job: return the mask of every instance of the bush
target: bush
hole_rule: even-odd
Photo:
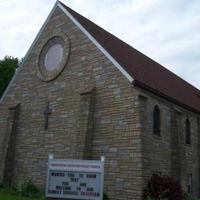
[[[183,200],[184,196],[181,187],[180,183],[172,178],[171,178],[167,176],[152,175],[151,179],[148,182],[147,188],[145,189],[144,194],[144,198],[145,200],[149,198],[152,199],[159,200],[163,199],[176,200]]]
[[[108,196],[104,191],[103,196],[103,200],[109,200]]]
[[[25,197],[36,198],[40,198],[42,195],[41,191],[33,184],[31,180],[24,182],[21,186],[21,195]]]
[[[156,200],[154,199],[149,196],[148,196],[144,198],[146,199],[144,200]]]
[[[184,196],[184,200],[200,200],[200,199],[193,196],[191,194],[185,193]]]
[[[20,192],[19,192],[17,188],[12,186],[13,187],[9,187],[5,185],[1,184],[0,187],[0,191],[2,191],[2,192],[14,195],[19,195]]]

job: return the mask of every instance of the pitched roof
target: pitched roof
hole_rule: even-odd
[[[79,14],[60,2],[63,7],[87,30],[106,51],[115,59],[134,80],[133,83],[135,86],[140,87],[151,92],[168,100],[196,113],[200,113],[200,91],[176,75],[159,64],[127,44],[84,17]]]

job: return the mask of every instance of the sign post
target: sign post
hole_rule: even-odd
[[[48,162],[47,184],[46,187],[46,197],[55,198],[75,199],[94,200],[103,200],[103,192],[104,170],[104,166],[105,158],[102,156],[101,161],[85,160],[69,160],[53,159],[53,156],[50,156]]]

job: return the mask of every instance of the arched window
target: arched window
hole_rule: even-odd
[[[161,119],[160,121],[161,116],[159,107],[157,105],[154,107],[153,114],[153,134],[160,136],[160,129]]]
[[[186,144],[191,144],[191,127],[190,120],[187,118],[185,122],[185,140]]]

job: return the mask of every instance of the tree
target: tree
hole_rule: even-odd
[[[19,65],[19,59],[11,56],[5,56],[4,59],[0,60],[0,97],[2,96],[4,92],[10,81],[15,73],[15,72]]]

